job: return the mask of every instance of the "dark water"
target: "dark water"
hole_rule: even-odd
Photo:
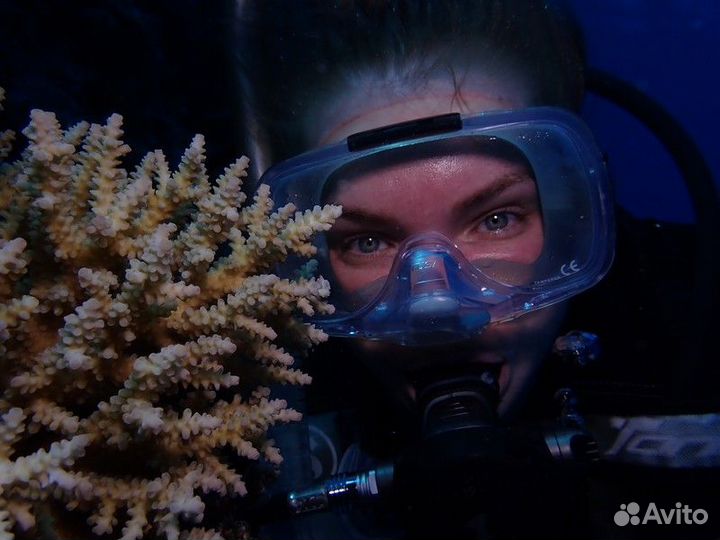
[[[716,186],[720,186],[720,144],[718,140],[718,122],[720,118],[720,72],[717,54],[720,49],[720,3],[714,0],[605,0],[601,2],[573,0],[572,4],[585,34],[590,64],[611,72],[629,81],[666,107],[683,125],[700,147],[713,170]],[[603,101],[590,96],[585,111],[585,115],[604,149],[609,153],[619,201],[639,217],[653,217],[672,221],[691,222],[693,217],[690,201],[682,180],[668,156],[643,126]]]
[[[126,139],[139,154],[162,146],[174,163],[195,132],[207,135],[210,171],[218,171],[242,151],[235,136],[239,118],[231,69],[233,49],[227,46],[234,2],[230,0],[199,1],[189,0],[62,2],[0,0],[0,82],[9,92],[0,126],[23,127],[30,108],[39,107],[56,111],[65,125],[81,119],[103,121],[111,112],[121,112],[126,118]],[[720,187],[720,157],[716,125],[720,120],[720,73],[717,52],[720,48],[720,3],[715,0],[570,0],[585,33],[590,64],[628,80],[668,109],[694,138],[714,171],[715,185]],[[670,158],[642,125],[606,102],[589,95],[584,113],[609,157],[619,201],[636,216],[683,222],[694,220],[690,198]]]

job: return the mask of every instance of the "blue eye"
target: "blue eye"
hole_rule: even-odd
[[[510,219],[510,215],[506,212],[497,212],[490,215],[484,219],[483,223],[488,231],[497,231],[501,230],[505,228],[509,225]]]
[[[357,239],[353,242],[356,246],[359,251],[363,253],[373,253],[377,251],[381,248],[382,241],[376,237],[370,236],[365,236]]]

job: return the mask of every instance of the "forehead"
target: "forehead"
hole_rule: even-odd
[[[461,199],[478,191],[515,178],[529,178],[532,174],[522,161],[480,153],[457,153],[453,154],[394,161],[384,166],[362,168],[338,175],[328,187],[326,199],[350,207],[364,206],[387,207],[391,208],[400,201],[406,204],[426,200],[442,207],[442,202]]]

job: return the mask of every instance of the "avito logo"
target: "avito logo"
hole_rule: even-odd
[[[652,523],[662,525],[700,525],[705,524],[708,520],[708,514],[706,510],[702,509],[692,509],[687,505],[677,502],[674,508],[667,510],[663,508],[658,508],[656,504],[651,502],[646,509],[642,517],[640,517],[641,509],[639,503],[631,502],[627,504],[621,504],[619,509],[614,516],[614,521],[617,526],[636,525]]]

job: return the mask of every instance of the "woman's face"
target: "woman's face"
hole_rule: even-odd
[[[387,274],[402,241],[413,235],[429,231],[438,231],[454,242],[468,260],[487,258],[526,264],[534,262],[540,255],[543,245],[543,227],[535,182],[526,164],[505,154],[461,151],[397,162],[387,167],[363,172],[336,186],[326,202],[343,205],[343,213],[329,234],[330,259],[337,286],[351,293]],[[472,341],[439,347],[414,348],[375,342],[361,342],[364,359],[385,383],[413,394],[409,374],[419,367],[448,359],[459,364],[493,364],[500,367],[500,414],[506,416],[519,406],[554,338],[562,318],[563,308],[555,306],[528,314],[509,322],[491,325]],[[319,137],[318,146],[341,140],[353,133],[403,121],[451,112],[474,113],[491,110],[527,107],[525,95],[516,85],[499,83],[475,77],[467,77],[460,93],[449,81],[431,81],[416,91],[377,93],[374,99],[364,99],[356,92],[350,92],[329,105],[324,128]]]
[[[336,283],[347,293],[354,293],[377,280],[387,276],[404,240],[427,231],[439,232],[452,241],[468,261],[504,261],[529,266],[539,258],[543,245],[543,227],[535,181],[525,163],[491,153],[488,148],[472,152],[464,152],[410,159],[349,176],[336,183],[326,200],[342,206],[344,212],[328,235],[331,265]]]

